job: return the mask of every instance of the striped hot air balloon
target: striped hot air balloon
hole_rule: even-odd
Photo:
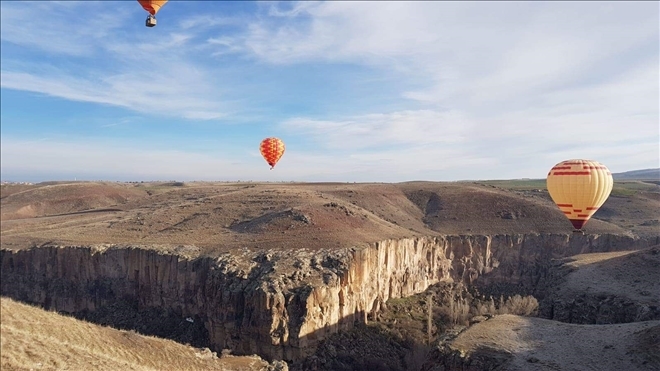
[[[570,221],[578,233],[591,217],[603,204],[609,196],[613,187],[613,179],[611,173],[606,166],[596,161],[588,160],[574,159],[558,163],[549,172],[547,178],[547,188],[552,199]]]
[[[280,159],[284,153],[285,149],[284,141],[274,137],[270,137],[263,140],[260,144],[260,151],[263,157],[270,166],[271,166],[271,171]]]

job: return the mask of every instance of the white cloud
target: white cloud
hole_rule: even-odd
[[[310,136],[322,144],[331,148],[338,148],[343,150],[352,149],[357,150],[376,147],[392,147],[404,145],[424,145],[428,144],[461,145],[468,139],[465,135],[472,129],[473,124],[459,113],[455,112],[439,112],[427,110],[394,112],[386,114],[369,114],[353,117],[338,121],[326,121],[301,118],[290,119],[283,124],[283,128],[293,133]]]
[[[188,30],[193,29],[198,30],[203,29],[216,28],[219,26],[241,26],[246,20],[240,17],[229,17],[216,15],[204,14],[200,14],[183,19],[179,24],[180,28],[183,30]]]
[[[15,44],[37,48],[47,52],[82,57],[88,57],[98,52],[99,41],[115,34],[127,18],[128,10],[120,7],[105,6],[101,2],[35,1],[33,2],[2,2],[0,16],[1,40]]]
[[[232,50],[242,50],[271,63],[300,63],[319,61],[362,63],[427,79],[426,88],[401,93],[405,97],[465,109],[476,109],[488,102],[508,107],[512,102],[562,85],[571,84],[591,74],[610,59],[609,71],[599,71],[601,80],[623,71],[637,58],[627,55],[644,46],[657,48],[658,28],[658,3],[500,3],[490,2],[468,3],[436,2],[349,2],[332,1],[319,3],[296,3],[286,17],[265,18],[252,21],[244,38],[225,38],[222,44]],[[271,14],[281,14],[275,7],[271,7]],[[651,52],[642,58],[655,58]]]
[[[268,15],[278,17],[288,17],[288,18],[297,16],[303,12],[312,9],[317,6],[323,3],[320,1],[300,1],[296,2],[282,1],[276,1],[265,4],[268,5]],[[284,10],[279,6],[283,4],[287,6],[291,4],[291,9],[287,10]]]
[[[91,79],[76,78],[66,74],[52,75],[43,77],[27,73],[2,71],[1,76],[1,86],[5,88],[36,92],[61,98],[78,101],[106,104],[128,108],[140,112],[160,115],[165,114],[180,116],[191,119],[211,119],[220,118],[225,115],[220,106],[208,98],[204,89],[206,85],[193,70],[186,70],[177,65],[178,74],[174,77],[170,75],[156,75],[148,73],[130,72]]]

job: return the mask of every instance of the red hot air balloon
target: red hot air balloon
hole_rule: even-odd
[[[284,141],[274,137],[270,137],[263,140],[260,144],[260,151],[263,157],[270,166],[271,166],[271,171],[280,159],[284,153],[285,149]]]

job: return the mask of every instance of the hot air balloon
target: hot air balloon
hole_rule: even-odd
[[[613,187],[613,177],[607,167],[597,161],[573,159],[558,163],[549,172],[547,178],[547,188],[552,199],[571,222],[577,232],[581,232],[581,229],[591,217],[603,204],[609,196]]]
[[[260,151],[266,162],[270,165],[272,170],[284,153],[285,149],[284,141],[274,137],[270,137],[263,140],[260,144]]]
[[[155,15],[160,9],[168,0],[137,0],[140,4],[149,14],[146,20],[146,27],[152,27],[156,26],[156,20]]]

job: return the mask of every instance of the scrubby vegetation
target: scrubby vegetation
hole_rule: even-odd
[[[481,295],[476,288],[469,288],[463,284],[445,283],[440,283],[430,287],[424,293],[406,298],[394,299],[387,302],[385,311],[378,316],[377,324],[386,328],[403,339],[409,338],[418,343],[429,343],[428,314],[428,301],[431,297],[432,318],[431,325],[431,343],[438,339],[438,337],[458,326],[468,326],[471,319],[481,316],[489,316],[501,314],[536,315],[538,308],[538,301],[532,296],[513,295],[509,297],[501,296],[497,298]]]
[[[370,370],[393,371],[418,370],[427,358],[427,354],[439,340],[453,337],[472,323],[480,322],[498,314],[537,315],[538,301],[532,296],[501,296],[497,298],[482,295],[474,288],[469,288],[463,284],[447,283],[439,283],[430,287],[424,292],[410,297],[390,300],[385,304],[382,311],[366,325],[358,326],[352,330],[335,334],[321,343],[315,354],[296,366],[306,370],[341,370],[345,371]],[[431,315],[429,322],[429,306]]]

